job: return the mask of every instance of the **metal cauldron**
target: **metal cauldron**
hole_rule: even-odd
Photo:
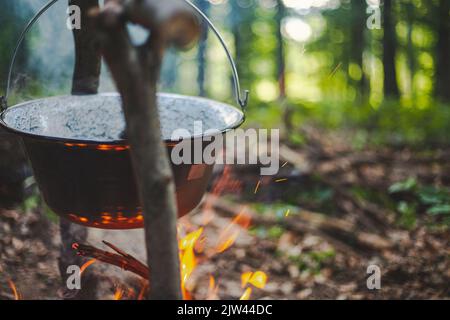
[[[129,229],[143,227],[143,217],[130,157],[129,147],[127,141],[119,138],[125,127],[125,122],[122,112],[120,96],[116,93],[80,96],[70,96],[54,97],[30,101],[8,108],[5,101],[8,95],[12,70],[16,54],[24,36],[42,14],[58,0],[52,0],[39,11],[24,30],[15,51],[10,69],[6,93],[0,118],[0,125],[9,131],[21,137],[25,146],[37,183],[46,203],[55,213],[76,223],[91,227],[110,229]],[[181,140],[171,140],[171,131],[180,127],[193,132],[182,139],[193,144],[200,140],[204,149],[209,143],[204,142],[204,134],[195,134],[192,129],[194,121],[201,121],[204,130],[215,129],[221,136],[244,123],[244,109],[248,100],[248,90],[242,99],[238,75],[231,55],[218,31],[207,17],[191,2],[185,1],[203,17],[220,40],[231,63],[235,84],[235,91],[241,110],[229,105],[207,99],[162,93],[158,95],[158,105],[161,119],[162,135],[170,155],[172,150]],[[175,181],[178,210],[180,217],[192,211],[200,202],[206,190],[213,168],[213,164],[177,164],[171,163]]]

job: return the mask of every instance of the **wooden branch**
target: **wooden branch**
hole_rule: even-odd
[[[166,148],[162,141],[156,93],[163,52],[168,44],[186,44],[187,38],[182,41],[173,35],[167,23],[174,23],[173,17],[177,17],[177,21],[195,21],[190,19],[184,20],[185,13],[179,14],[179,6],[176,0],[157,1],[149,0],[131,0],[122,5],[123,1],[109,1],[102,11],[94,13],[99,35],[102,41],[103,54],[121,95],[127,127],[127,134],[131,148],[131,155],[141,200],[144,210],[146,243],[147,247],[147,261],[150,266],[150,298],[158,300],[181,300],[180,276],[177,235],[177,213],[174,182]],[[127,22],[134,22],[151,29],[151,35],[146,44],[135,48],[131,43],[126,28]]]
[[[100,72],[101,72],[101,57],[100,46],[93,30],[94,26],[89,16],[90,11],[99,8],[98,0],[69,0],[69,5],[77,5],[81,10],[81,30],[74,29],[73,33],[75,44],[75,62],[72,87],[72,94],[76,95],[95,94],[98,92]]]
[[[199,37],[201,33],[201,26],[197,18],[193,13],[192,9],[183,1],[171,1],[149,0],[144,1],[129,1],[125,3],[124,13],[126,17],[130,22],[138,24],[150,30],[158,29],[167,42],[179,48],[184,48],[195,42]]]
[[[116,252],[116,253],[109,252],[90,246],[82,244],[76,243],[71,247],[76,250],[78,255],[84,257],[94,258],[105,263],[116,266],[124,270],[132,272],[144,279],[148,280],[149,276],[149,271],[147,266],[139,261],[137,259],[121,250],[113,245],[105,241],[102,242]]]

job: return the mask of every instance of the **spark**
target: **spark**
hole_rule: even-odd
[[[257,193],[261,184],[261,180],[259,180],[255,188],[254,193],[254,194],[258,194]]]
[[[21,298],[20,294],[17,289],[13,281],[12,280],[8,280],[9,287],[10,287],[13,293],[15,301],[16,300],[20,300]]]
[[[92,259],[88,261],[81,266],[80,271],[80,275],[83,274],[84,271],[91,265],[96,262],[96,259]]]

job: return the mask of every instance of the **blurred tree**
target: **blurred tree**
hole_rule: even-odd
[[[399,90],[397,82],[396,61],[396,56],[397,44],[395,24],[395,16],[393,8],[393,0],[384,0],[384,8],[383,12],[384,24],[383,49],[384,91],[385,97],[398,98],[399,96]]]
[[[449,64],[450,56],[450,0],[440,0],[438,8],[437,33],[436,54],[435,90],[437,98],[445,102],[450,102],[450,68]]]
[[[205,81],[205,77],[207,65],[207,41],[208,37],[209,27],[204,20],[202,23],[202,31],[199,46],[197,57],[198,63],[198,75],[197,79],[199,90],[199,96],[206,96]],[[210,12],[210,4],[209,0],[197,0],[196,2],[199,8],[208,16]]]
[[[415,9],[414,4],[409,1],[405,2],[408,29],[407,34],[407,49],[406,47],[407,54],[407,58],[410,75],[409,83],[410,87],[409,89],[413,99],[415,94],[414,85],[414,78],[416,61],[415,60],[415,50],[412,37],[414,27],[415,13]]]
[[[243,87],[250,88],[252,83],[252,74],[249,66],[252,59],[258,54],[252,50],[254,49],[253,43],[255,39],[252,29],[252,24],[255,20],[255,3],[251,0],[238,0],[234,1],[230,1],[231,11],[229,16],[232,34],[234,39],[235,53],[237,63],[237,67],[240,75]]]
[[[282,101],[286,98],[286,71],[285,54],[284,41],[282,33],[282,21],[286,14],[286,11],[282,0],[277,0],[277,10],[275,22],[276,26],[276,36],[277,44],[276,53],[277,75],[278,82],[279,86],[279,96]]]
[[[9,64],[10,63],[14,47],[22,30],[26,23],[26,18],[29,14],[30,11],[28,7],[23,5],[18,1],[2,1],[2,10],[0,10],[0,37],[1,41],[0,52],[0,83],[1,89],[5,88]],[[26,64],[26,60],[28,49],[28,42],[26,38],[19,52],[16,61],[15,68],[19,69]]]
[[[19,139],[0,128],[0,207],[10,207],[20,203],[25,195],[24,190],[24,179],[31,174]],[[3,91],[6,85],[8,70],[12,55],[14,46],[26,22],[25,18],[29,12],[28,7],[16,1],[2,1],[2,10],[0,10],[0,37],[1,41],[0,52],[0,85]],[[15,68],[19,69],[26,63],[27,51],[27,42],[26,40],[17,57]]]
[[[350,50],[349,50],[351,67],[355,70],[350,74],[350,78],[357,91],[360,98],[367,95],[368,86],[368,82],[364,73],[363,58],[366,43],[365,39],[366,21],[366,6],[365,1],[353,1],[351,4],[351,16],[350,33],[351,37],[349,45],[350,45]]]

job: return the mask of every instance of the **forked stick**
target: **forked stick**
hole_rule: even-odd
[[[127,125],[127,135],[131,148],[131,156],[134,170],[144,211],[145,230],[147,253],[147,262],[150,266],[150,298],[157,300],[181,300],[180,274],[176,222],[177,224],[177,213],[174,182],[166,148],[162,140],[156,94],[157,87],[164,50],[169,45],[184,47],[196,40],[200,32],[200,25],[194,13],[180,0],[109,0],[103,9],[92,13],[97,26],[97,32],[102,42],[103,53],[122,98],[124,112]],[[135,23],[149,30],[150,36],[144,45],[136,46],[132,44],[126,27],[128,23]]]

